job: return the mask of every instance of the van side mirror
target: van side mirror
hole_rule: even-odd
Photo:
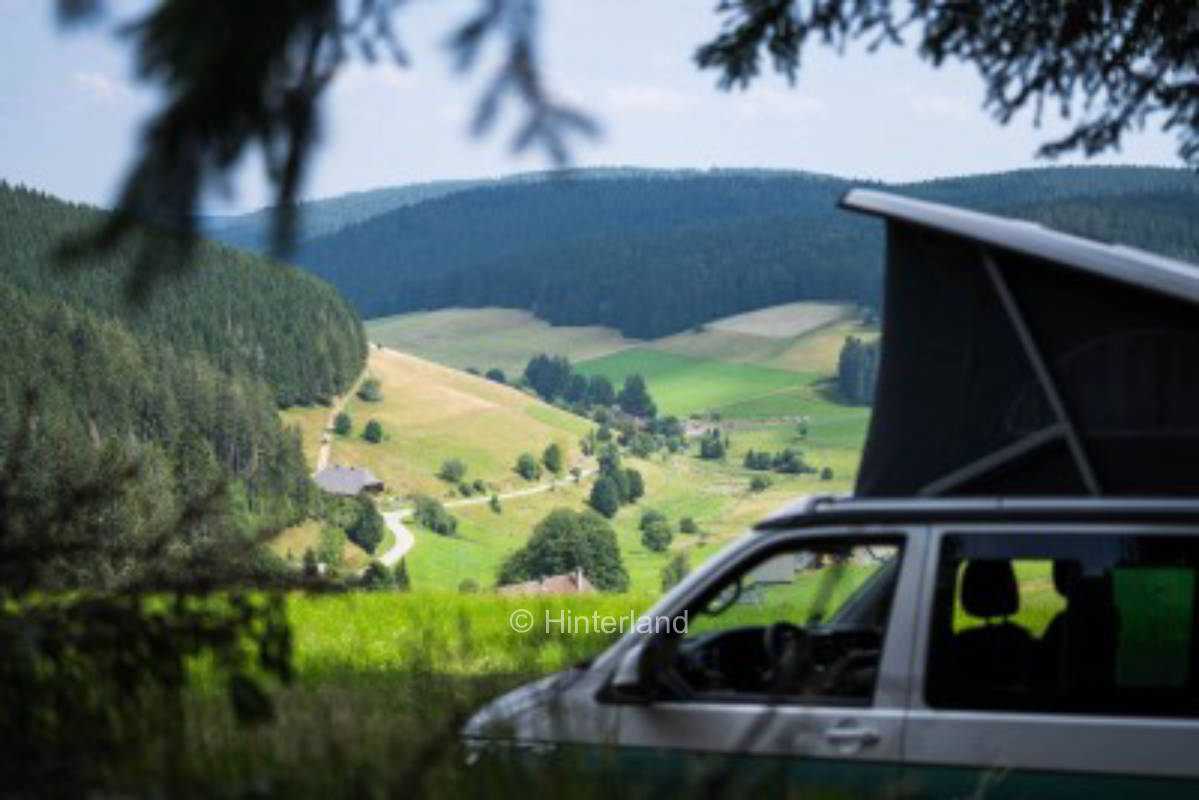
[[[603,699],[610,702],[643,704],[651,702],[659,696],[660,692],[656,675],[662,654],[665,649],[662,636],[650,636],[639,642],[628,651],[620,661],[603,693]]]

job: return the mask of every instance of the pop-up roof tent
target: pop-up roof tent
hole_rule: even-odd
[[[953,495],[1199,495],[1199,268],[1123,246],[1115,246],[1054,232],[1032,223],[980,214],[876,191],[853,190],[842,199],[841,207],[885,218],[887,228],[884,327],[874,408],[856,489],[858,496],[882,497]]]

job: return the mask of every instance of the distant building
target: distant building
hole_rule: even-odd
[[[315,477],[315,481],[322,490],[334,494],[348,496],[354,496],[364,491],[373,492],[381,492],[384,488],[384,483],[369,470],[364,468],[333,465],[321,470]]]
[[[576,594],[593,593],[597,590],[585,576],[580,569],[576,569],[573,573],[550,576],[542,579],[504,585],[498,588],[499,593],[505,595],[559,594]]]

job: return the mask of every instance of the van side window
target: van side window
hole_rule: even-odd
[[[672,670],[686,688],[686,694],[707,700],[742,700],[749,696],[782,698],[792,702],[819,700],[868,705],[873,696],[884,636],[899,570],[902,540],[891,538],[879,540],[837,540],[780,550],[747,563],[688,611],[688,632],[678,642]]]
[[[929,706],[945,708],[1152,716],[1199,716],[1199,538],[1143,535],[972,534],[944,536],[939,556],[924,695]]]

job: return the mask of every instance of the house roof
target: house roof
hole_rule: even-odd
[[[347,495],[355,495],[369,487],[382,485],[382,481],[377,478],[369,469],[364,468],[333,465],[321,470],[315,477],[316,484],[323,490],[334,494]]]
[[[507,595],[543,594],[578,594],[595,592],[595,587],[580,570],[574,573],[562,574],[546,577],[539,580],[534,580],[500,586],[497,592]]]

